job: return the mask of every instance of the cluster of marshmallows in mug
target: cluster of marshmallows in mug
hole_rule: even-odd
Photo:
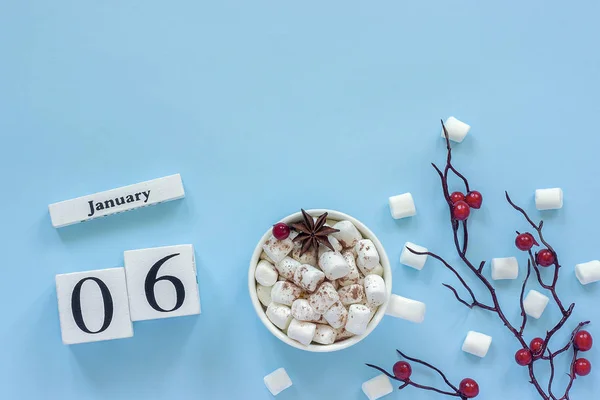
[[[265,308],[268,319],[292,339],[305,345],[313,343],[328,345],[366,332],[369,323],[377,310],[388,298],[379,254],[373,242],[364,238],[352,222],[327,220],[326,225],[340,231],[327,236],[334,250],[322,245],[315,251],[311,251],[301,254],[302,245],[292,240],[298,235],[293,230],[286,239],[279,240],[272,235],[263,246],[263,251],[255,271],[256,287],[258,299]]]

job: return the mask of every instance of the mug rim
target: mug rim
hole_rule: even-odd
[[[290,338],[267,318],[266,313],[258,298],[256,289],[255,270],[263,250],[262,245],[272,236],[272,228],[268,229],[256,246],[251,259],[248,276],[248,284],[250,297],[255,311],[263,324],[273,335],[283,342],[298,349],[311,352],[330,352],[339,351],[350,347],[358,343],[368,336],[379,324],[385,314],[392,292],[392,272],[388,256],[378,238],[364,223],[349,215],[336,210],[326,209],[310,209],[305,212],[314,217],[327,212],[328,218],[338,221],[347,220],[353,223],[365,239],[370,239],[374,244],[380,256],[380,262],[384,270],[383,278],[386,285],[387,299],[379,308],[369,323],[366,332],[329,345],[311,344],[306,346]],[[297,212],[287,216],[279,221],[285,223],[295,222],[301,219],[303,213]]]

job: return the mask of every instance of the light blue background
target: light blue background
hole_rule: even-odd
[[[363,399],[361,383],[377,374],[362,363],[369,362],[392,368],[396,347],[436,364],[457,384],[466,375],[479,380],[483,399],[537,398],[524,370],[513,363],[517,343],[493,315],[464,308],[440,284],[457,280],[431,259],[420,273],[400,265],[397,260],[406,239],[427,246],[457,264],[439,182],[429,162],[444,162],[445,153],[438,120],[453,114],[474,127],[465,142],[456,147],[456,164],[485,196],[485,206],[471,218],[473,260],[514,255],[514,231],[528,229],[523,220],[502,199],[505,188],[538,219],[533,203],[534,188],[561,186],[565,192],[565,208],[545,214],[547,238],[554,244],[565,265],[559,291],[565,302],[577,301],[576,310],[559,343],[580,319],[600,319],[598,285],[581,286],[572,274],[574,264],[598,258],[599,190],[597,178],[600,53],[598,49],[600,7],[596,1],[419,1],[407,2],[307,1],[300,3],[273,1],[52,1],[2,0],[0,7],[0,166],[2,181],[0,240],[2,244],[0,397],[8,399],[269,399],[262,377],[283,365],[295,384],[280,399]],[[393,262],[395,293],[427,302],[427,318],[422,325],[386,318],[371,336],[355,347],[336,354],[311,354],[288,347],[270,335],[255,315],[248,298],[246,277],[249,258],[258,239],[270,224],[300,208],[335,208],[359,218],[377,233]],[[196,247],[203,312],[201,316],[136,323],[134,338],[68,347],[61,344],[54,285],[55,274],[123,265],[123,250],[192,242]],[[182,174],[187,192],[186,199],[59,230],[52,228],[46,206],[50,203],[178,172]],[[467,331],[472,329],[492,335],[494,340],[487,358],[479,360],[459,350]],[[389,215],[387,197],[412,191],[419,212],[416,217],[395,222]],[[586,354],[597,366],[590,377],[576,381],[572,399],[592,399],[600,387],[600,358],[596,349]],[[518,281],[496,283],[507,314],[518,322]],[[526,335],[528,340],[558,319],[556,307],[551,305],[539,321],[532,321]],[[388,398],[436,399],[440,396],[409,388]],[[415,378],[422,383],[438,382],[429,371],[415,367]],[[557,388],[564,388],[567,359],[561,359]],[[596,324],[589,328],[600,337]]]

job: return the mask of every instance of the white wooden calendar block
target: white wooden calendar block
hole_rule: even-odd
[[[48,205],[53,227],[58,228],[98,218],[164,202],[179,199],[185,197],[185,193],[180,174],[173,175],[110,190],[56,203]]]
[[[56,275],[56,286],[60,323],[63,343],[67,345],[90,342],[126,338],[133,336],[133,330],[130,314],[126,280],[124,267]]]
[[[176,245],[163,247],[126,251],[124,257],[131,316],[132,321],[137,321],[200,314],[201,310],[193,245]]]

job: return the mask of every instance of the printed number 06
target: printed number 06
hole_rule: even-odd
[[[160,312],[171,312],[177,310],[183,305],[185,298],[185,291],[184,286],[180,279],[173,276],[167,275],[157,278],[157,275],[159,270],[165,262],[174,257],[180,255],[180,253],[176,253],[165,257],[156,262],[150,269],[145,280],[145,293],[148,302],[152,308]],[[154,289],[157,282],[166,280],[169,281],[173,284],[176,292],[176,305],[171,309],[164,309],[159,306],[156,300]]]

